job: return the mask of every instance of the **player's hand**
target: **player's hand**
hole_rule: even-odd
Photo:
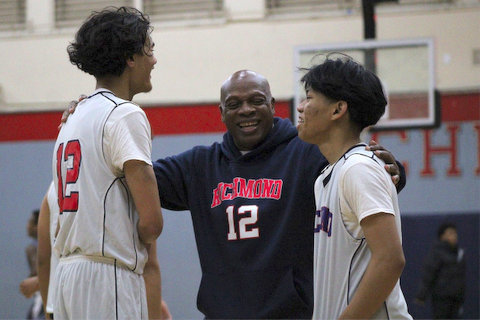
[[[59,131],[62,126],[64,122],[65,124],[70,114],[74,113],[75,109],[79,102],[86,98],[87,98],[87,96],[82,94],[79,98],[78,101],[74,100],[70,101],[70,102],[67,108],[63,113],[62,115],[61,122],[58,127]]]
[[[30,277],[25,279],[21,282],[19,287],[20,291],[26,298],[30,298],[35,292],[39,290],[38,280],[37,276],[33,276],[35,277]]]
[[[172,316],[169,310],[168,306],[164,300],[162,298],[161,305],[162,320],[172,320]]]
[[[373,140],[370,140],[369,144],[366,148],[366,150],[370,150],[374,152],[379,158],[385,162],[385,169],[391,176],[392,181],[396,186],[400,180],[400,170],[398,166],[392,153],[390,152]]]

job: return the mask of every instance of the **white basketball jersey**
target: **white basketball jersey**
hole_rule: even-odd
[[[55,242],[55,234],[58,222],[58,217],[59,211],[58,207],[57,194],[54,185],[53,180],[47,192],[47,200],[50,213],[49,222],[50,222],[49,226],[50,242],[52,250],[50,261],[50,270],[48,291],[48,295],[46,305],[46,311],[49,313],[53,313],[54,291],[54,272],[59,260],[58,256],[54,253],[53,249]]]
[[[350,149],[337,162],[326,167],[315,183],[316,213],[314,231],[314,308],[313,319],[335,319],[339,317],[352,299],[369,263],[371,254],[360,226],[360,221],[367,216],[375,213],[384,212],[395,215],[398,232],[401,238],[400,217],[396,189],[390,177],[383,167],[384,163],[370,151],[365,150],[365,145],[361,144]],[[374,314],[373,319],[411,319],[398,281],[395,287],[381,308]],[[351,168],[358,165],[365,174],[350,176],[349,179],[359,179],[363,184],[361,190],[356,189],[350,185],[344,185],[346,173]],[[372,176],[376,177],[372,183],[366,183]]]
[[[79,103],[74,113],[69,116],[67,123],[63,125],[56,142],[53,157],[53,173],[60,209],[59,219],[60,227],[54,248],[62,258],[74,254],[106,257],[114,259],[136,273],[142,274],[147,257],[146,247],[139,240],[136,225],[139,218],[123,174],[123,163],[128,160],[135,159],[144,161],[151,164],[151,133],[149,124],[145,114],[137,105],[119,98],[107,90],[99,89],[93,95]],[[149,150],[142,154],[131,148],[118,148],[109,152],[111,146],[123,145],[117,142],[125,136],[116,137],[117,127],[111,124],[111,118],[119,119],[118,123],[134,113],[140,113],[142,121],[136,121],[132,127],[134,131],[140,129],[141,143],[148,146],[140,150]],[[121,159],[120,169],[113,164],[112,154]],[[105,144],[105,136],[110,138]]]

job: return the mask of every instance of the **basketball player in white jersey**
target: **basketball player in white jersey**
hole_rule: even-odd
[[[93,13],[80,28],[67,50],[72,64],[96,78],[96,90],[78,105],[75,112],[62,127],[56,142],[52,162],[53,178],[59,206],[59,226],[53,250],[59,257],[54,278],[54,319],[148,319],[145,284],[142,275],[147,258],[147,249],[155,249],[155,241],[161,232],[163,225],[157,186],[151,163],[151,128],[143,110],[130,101],[138,93],[152,90],[150,74],[157,61],[153,53],[153,42],[150,36],[151,28],[148,18],[136,9],[122,7],[117,9],[113,8]]]
[[[366,144],[361,141],[360,134],[365,127],[375,124],[383,114],[387,103],[379,78],[345,55],[335,59],[328,55],[322,64],[309,68],[302,79],[306,92],[306,99],[299,107],[299,136],[302,140],[317,145],[329,163],[315,182],[316,215],[314,229],[314,319],[411,319],[399,282],[405,262],[401,241],[400,215],[396,189],[390,177],[384,170],[384,163],[371,151],[365,150]]]
[[[40,209],[38,227],[38,249],[37,260],[38,264],[37,269],[38,271],[39,285],[45,312],[48,319],[51,319],[51,315],[53,314],[53,277],[56,266],[58,263],[58,257],[50,252],[54,244],[55,235],[58,219],[58,206],[57,195],[52,181],[45,196],[42,201]]]

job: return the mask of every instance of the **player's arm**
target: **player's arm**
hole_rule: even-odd
[[[26,298],[30,298],[35,292],[39,290],[38,276],[33,276],[25,279],[21,282],[19,287],[20,291]]]
[[[28,263],[30,270],[30,277],[36,276],[37,274],[37,247],[36,247],[32,244],[33,245],[28,245],[25,250],[26,255]]]
[[[371,251],[371,259],[357,290],[350,303],[341,315],[339,319],[368,319],[377,311],[393,289],[401,274],[405,264],[405,260],[399,234],[396,227],[395,216],[391,214],[381,212],[362,219],[360,223],[363,230],[368,245]]]
[[[161,308],[161,303],[162,299],[161,294],[161,276],[159,263],[157,258],[156,247],[156,240],[151,245],[147,245],[148,257],[147,263],[145,265],[143,275],[145,283],[147,300],[148,307],[148,311],[149,319],[162,319]]]
[[[163,228],[163,219],[161,211],[160,203],[155,176],[152,166],[140,160],[129,160],[124,163],[123,169],[128,186],[133,198],[139,217],[137,228],[140,240],[146,244],[154,243],[160,234]]]
[[[160,268],[157,256],[156,241],[150,245],[147,246],[148,254],[148,259],[144,269],[143,275],[145,283],[147,299],[149,319],[155,319],[170,320],[172,318],[167,305],[162,298],[161,291],[161,275]]]
[[[402,164],[396,160],[393,154],[382,146],[377,144],[374,140],[370,140],[369,145],[365,148],[375,152],[376,156],[383,160],[385,163],[385,169],[391,176],[391,178],[395,185],[398,193],[405,187],[406,183],[406,177],[405,170]]]
[[[43,302],[44,306],[44,311],[47,302],[49,282],[50,270],[51,253],[50,230],[50,212],[47,199],[47,193],[42,201],[39,213],[39,217],[37,230],[38,242],[37,263],[39,287]]]
[[[151,163],[151,129],[144,111],[132,104],[125,104],[113,111],[105,125],[103,143],[106,157],[111,165],[112,172],[119,177],[124,176],[135,205],[138,216],[137,228],[140,240],[145,244],[154,242],[161,233],[163,226],[163,221],[155,176]]]

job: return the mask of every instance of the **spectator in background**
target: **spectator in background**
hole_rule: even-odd
[[[39,291],[39,284],[37,274],[37,230],[39,215],[39,210],[37,209],[32,212],[27,224],[27,234],[33,241],[27,246],[25,250],[30,272],[29,277],[25,278],[20,284],[19,288],[21,293],[27,298],[34,298],[33,302],[28,311],[27,315],[27,319],[44,319],[44,314],[41,297]]]
[[[461,308],[464,302],[466,283],[466,266],[464,250],[458,247],[458,236],[456,226],[452,223],[444,223],[439,227],[437,232],[438,240],[427,257],[424,264],[421,286],[416,298],[417,304],[423,305],[429,295],[432,299],[433,318],[437,319],[455,319],[459,317]]]

